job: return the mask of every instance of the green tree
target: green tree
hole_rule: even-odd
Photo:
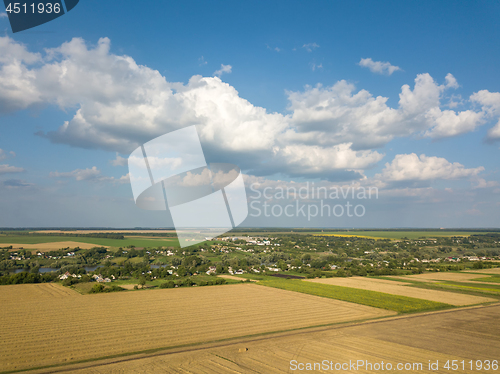
[[[185,267],[183,266],[179,266],[177,270],[177,274],[181,277],[183,277],[187,275],[187,271]]]
[[[286,262],[282,260],[279,260],[277,264],[277,266],[280,270],[284,271],[288,270],[288,268]]]
[[[99,293],[104,291],[104,285],[100,283],[94,284],[90,291],[90,293]]]

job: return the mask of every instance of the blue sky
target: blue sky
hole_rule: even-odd
[[[208,158],[238,164],[246,174],[247,187],[252,183],[275,188],[312,181],[328,186],[378,187],[379,199],[365,202],[366,216],[323,220],[249,218],[244,225],[363,227],[499,227],[500,78],[499,74],[500,4],[493,2],[396,2],[326,1],[234,2],[84,1],[64,16],[35,28],[12,35],[7,17],[0,17],[0,145],[0,227],[43,226],[171,227],[169,215],[141,210],[135,207],[125,165],[113,166],[117,153],[125,159],[136,146],[155,137],[197,121],[208,130],[199,134]],[[213,105],[221,112],[205,109]]]

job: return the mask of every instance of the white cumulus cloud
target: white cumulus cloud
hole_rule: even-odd
[[[378,74],[387,75],[391,75],[396,71],[401,70],[401,68],[397,66],[392,65],[388,62],[376,61],[374,61],[370,58],[361,58],[360,63],[359,61],[358,65],[368,68],[371,72]]]
[[[391,163],[386,163],[382,173],[375,176],[379,179],[385,182],[418,181],[424,181],[441,179],[446,180],[458,179],[472,177],[477,175],[484,170],[484,167],[470,168],[465,168],[461,163],[451,163],[444,158],[436,157],[430,157],[423,154],[419,156],[414,153],[409,154],[404,154],[396,155],[394,159]]]
[[[488,140],[500,140],[500,93],[496,92],[491,92],[487,90],[482,90],[470,96],[471,101],[480,105],[481,105],[482,110],[485,114],[486,118],[490,119],[499,120],[494,127],[490,128],[487,135]]]
[[[232,67],[231,65],[227,65],[221,64],[221,68],[213,73],[213,75],[219,77],[226,73],[227,74],[231,73],[232,71]]]
[[[461,111],[443,110],[441,104],[448,91],[459,85],[451,74],[445,76],[445,82],[440,85],[428,74],[418,74],[413,87],[402,85],[398,107],[389,107],[387,97],[376,96],[345,81],[340,81],[331,86],[307,86],[301,91],[285,91],[289,102],[287,114],[273,113],[254,105],[240,96],[237,90],[217,77],[194,76],[186,83],[169,82],[157,71],[137,63],[130,56],[110,54],[110,40],[102,37],[95,46],[89,46],[82,38],[75,38],[56,48],[46,50],[43,55],[29,52],[25,46],[7,37],[0,37],[0,115],[42,104],[55,105],[72,115],[57,130],[39,134],[53,142],[86,148],[96,148],[127,154],[148,141],[166,133],[191,125],[196,125],[208,159],[226,160],[238,164],[244,171],[260,175],[269,175],[276,172],[327,177],[340,169],[361,171],[379,162],[384,154],[375,151],[395,138],[416,135],[435,138],[453,136],[473,130],[483,123],[491,105],[482,105],[480,111],[467,110]],[[123,157],[117,156],[112,165],[125,164]],[[229,71],[229,65],[222,65],[221,70]]]
[[[123,157],[122,157],[117,153],[116,152],[116,157],[115,159],[110,161],[110,163],[114,166],[126,166],[127,164],[127,159]]]

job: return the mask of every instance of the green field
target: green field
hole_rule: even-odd
[[[280,279],[278,280],[264,280],[257,283],[261,285],[318,296],[341,300],[354,303],[385,309],[395,311],[399,313],[407,313],[452,308],[452,306],[448,304],[390,294],[374,291],[364,290],[318,283],[307,282],[300,280],[294,280]]]
[[[477,278],[471,279],[474,281],[483,282],[500,283],[500,276],[489,276],[487,277]]]
[[[136,247],[147,247],[170,246],[177,247],[179,246],[177,238],[152,239],[144,238],[106,239],[108,238],[77,237],[69,236],[29,236],[22,235],[18,236],[0,236],[0,244],[5,243],[28,244],[35,244],[72,241],[74,242],[95,244],[97,246],[122,247],[126,247],[132,245]]]
[[[444,282],[442,283],[438,283],[436,284],[441,285],[449,287],[455,287],[461,289],[469,289],[471,290],[487,292],[500,293],[500,285],[494,285],[496,284],[488,285],[463,282]]]
[[[456,282],[452,281],[438,282],[429,281],[431,282],[418,281],[410,279],[385,277],[375,277],[375,278],[408,283],[413,287],[426,289],[460,293],[478,296],[483,296],[496,298],[499,296],[500,286],[495,284],[485,284],[466,282]],[[474,277],[473,281],[477,281],[478,279]],[[479,278],[482,279],[488,279],[489,277],[485,278]],[[495,276],[490,278],[496,278]],[[497,283],[492,281],[490,282]]]

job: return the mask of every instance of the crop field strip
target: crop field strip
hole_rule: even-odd
[[[392,276],[389,278],[394,279],[406,280],[421,281],[468,281],[475,280],[482,275],[460,272],[428,272],[430,273],[417,274],[413,275],[401,276]]]
[[[500,267],[498,268],[485,269],[475,270],[467,270],[464,272],[470,273],[474,273],[482,275],[499,275],[500,277]]]
[[[265,333],[381,317],[394,314],[385,310],[250,284],[163,290],[154,290],[91,295],[84,296],[55,284],[0,286],[0,317],[3,323],[0,345],[0,372],[61,364],[67,362],[93,359],[104,356],[117,355],[154,349],[171,347]]]
[[[92,363],[96,366],[79,369],[75,368],[64,372],[76,374],[104,374],[133,372],[148,373],[213,373],[224,374],[247,373],[260,373],[279,374],[290,373],[290,361],[305,362],[320,362],[325,359],[340,363],[352,360],[366,360],[373,363],[383,361],[387,363],[423,363],[421,373],[437,373],[427,368],[428,360],[440,362],[440,372],[446,371],[442,367],[446,360],[489,360],[496,359],[500,350],[500,326],[497,322],[500,305],[486,307],[459,309],[422,315],[408,315],[386,321],[369,322],[352,326],[335,326],[318,331],[310,330],[288,333],[284,336],[274,337],[264,337],[211,348],[145,357],[114,363]],[[472,371],[476,373],[492,373],[484,369]],[[371,373],[375,372],[361,369],[357,373]],[[336,372],[334,371],[313,371],[317,372]],[[249,350],[239,351],[242,347]],[[304,370],[300,372],[313,372]]]
[[[459,272],[446,272],[444,273],[427,273],[415,275],[382,277],[376,279],[381,279],[396,282],[402,282],[414,288],[419,288],[427,290],[444,291],[451,293],[456,293],[466,295],[492,298],[500,300],[500,293],[496,290],[500,288],[500,277],[496,275],[492,275],[473,273]]]
[[[489,299],[495,299],[496,301],[500,301],[500,294],[494,292],[484,291],[480,289],[482,284],[488,285],[488,283],[482,283],[474,282],[475,288],[458,287],[454,287],[453,283],[462,284],[462,282],[436,282],[438,281],[427,282],[421,281],[415,282],[411,281],[413,282],[408,282],[409,287],[413,288],[417,288],[427,290],[443,291],[451,294],[466,295],[484,298],[485,297]]]
[[[471,305],[495,301],[497,300],[485,297],[468,295],[450,292],[417,288],[403,283],[394,281],[363,277],[353,277],[351,278],[326,278],[307,280],[306,282],[345,287],[357,289],[373,291],[408,297],[459,306]]]
[[[375,291],[334,285],[308,281],[298,280],[283,280],[265,280],[258,283],[267,286],[292,291],[329,298],[346,301],[379,308],[395,311],[399,313],[404,313],[443,309],[453,307],[452,305],[441,302],[432,301],[405,296],[397,295]]]
[[[500,285],[489,283],[480,283],[460,282],[445,282],[436,284],[449,287],[454,287],[459,288],[475,290],[496,294],[500,296]]]
[[[334,232],[330,231],[322,232],[318,231],[304,232],[295,232],[295,234],[308,234],[318,236],[327,236],[350,237],[357,237],[371,239],[401,239],[405,238],[412,239],[428,238],[443,237],[465,237],[476,234],[486,234],[489,232],[459,231],[397,231],[399,230],[391,231],[382,231],[356,231]],[[271,233],[267,234],[271,236]]]
[[[474,282],[489,283],[500,283],[500,276],[487,276],[489,277],[474,278],[473,280]]]
[[[24,249],[30,249],[35,250],[48,251],[57,250],[65,248],[74,248],[78,247],[82,249],[91,249],[97,246],[94,244],[72,241],[65,241],[63,242],[51,242],[34,244],[12,243],[4,243],[0,244],[0,246],[5,247],[12,246],[12,250],[9,251],[15,251],[21,248]]]
[[[167,230],[158,229],[158,230],[151,229],[147,230],[133,230],[119,229],[113,230],[99,229],[97,230],[44,230],[30,231],[38,234],[42,234],[46,233],[50,234],[54,234],[58,233],[63,234],[92,234],[96,233],[121,234],[164,234],[166,233],[171,234],[175,234],[176,230],[173,229]]]
[[[49,243],[55,247],[49,249],[60,249],[58,242],[67,242],[69,241],[77,243],[84,243],[90,245],[93,247],[97,246],[116,247],[114,248],[125,247],[132,245],[138,247],[150,247],[169,246],[178,247],[178,242],[177,238],[157,238],[139,238],[131,237],[123,239],[95,238],[89,237],[56,236],[4,236],[0,237],[0,246],[18,245],[32,245],[41,244],[41,245]]]
[[[498,231],[469,231],[425,230],[412,230],[408,231],[400,230],[377,230],[371,231],[357,230],[343,231],[325,230],[321,231],[316,229],[308,230],[296,230],[292,229],[284,230],[279,230],[259,231],[236,229],[228,233],[228,235],[235,236],[247,235],[254,236],[272,237],[278,235],[303,235],[326,236],[353,237],[363,237],[369,239],[395,239],[399,240],[405,238],[412,239],[416,239],[456,237],[467,237],[471,235],[477,235],[493,233],[498,233]]]

